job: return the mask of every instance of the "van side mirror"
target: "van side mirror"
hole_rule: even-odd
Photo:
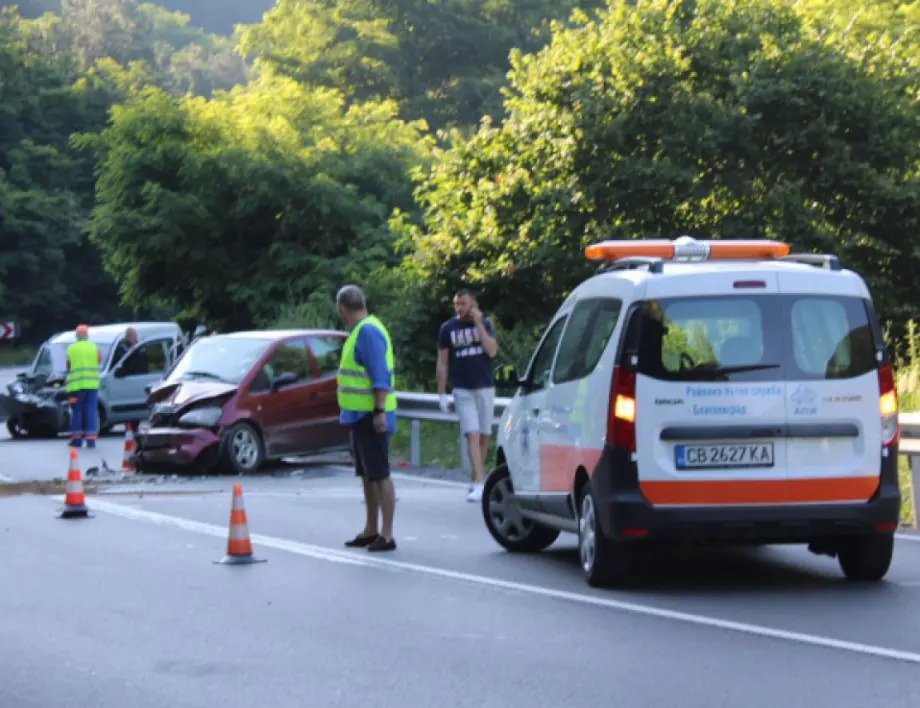
[[[281,388],[296,383],[298,379],[297,374],[290,372],[284,372],[274,379],[273,380],[271,386],[272,391],[277,391]]]
[[[21,381],[26,379],[28,374],[26,374],[28,373],[24,371],[22,372],[18,372],[16,375],[16,380],[20,380]]]
[[[149,384],[144,387],[144,390],[145,394],[149,396],[152,390],[153,386],[153,384]]]

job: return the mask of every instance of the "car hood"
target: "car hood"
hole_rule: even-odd
[[[151,393],[151,401],[158,407],[165,407],[174,410],[179,410],[196,403],[230,395],[238,389],[238,385],[212,381],[184,381],[173,384],[164,385]]]

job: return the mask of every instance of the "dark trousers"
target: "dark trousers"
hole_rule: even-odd
[[[98,433],[98,390],[81,390],[73,393],[70,398],[71,408],[71,447],[82,447],[82,440],[86,439],[88,448],[94,448]]]
[[[389,433],[377,433],[374,428],[372,415],[366,415],[356,423],[352,425],[351,434],[352,449],[356,470],[356,475],[368,481],[382,481],[390,476],[389,451]]]

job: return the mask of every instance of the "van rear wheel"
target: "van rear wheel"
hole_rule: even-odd
[[[578,525],[578,541],[579,559],[588,584],[595,587],[606,587],[621,586],[627,584],[630,578],[635,554],[635,546],[633,542],[614,541],[606,537],[598,521],[597,512],[597,499],[591,483],[587,482],[584,486],[579,504]]]
[[[554,543],[560,534],[560,530],[536,524],[522,515],[518,503],[514,498],[513,487],[507,465],[503,464],[491,471],[485,482],[482,497],[482,512],[486,526],[491,536],[505,549],[514,552],[538,552],[544,550]]]
[[[894,533],[884,533],[865,536],[852,540],[838,550],[838,562],[847,579],[855,581],[868,581],[875,582],[880,580],[887,574],[893,557],[894,541]]]

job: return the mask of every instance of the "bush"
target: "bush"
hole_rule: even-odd
[[[0,346],[0,366],[24,366],[29,364],[35,358],[36,350],[32,348],[14,345],[12,346]]]
[[[894,341],[889,345],[892,350],[894,363],[896,371],[896,382],[901,411],[910,412],[920,409],[920,332],[915,321],[911,320],[906,324],[903,337]],[[886,340],[891,342],[889,329],[886,333]]]

